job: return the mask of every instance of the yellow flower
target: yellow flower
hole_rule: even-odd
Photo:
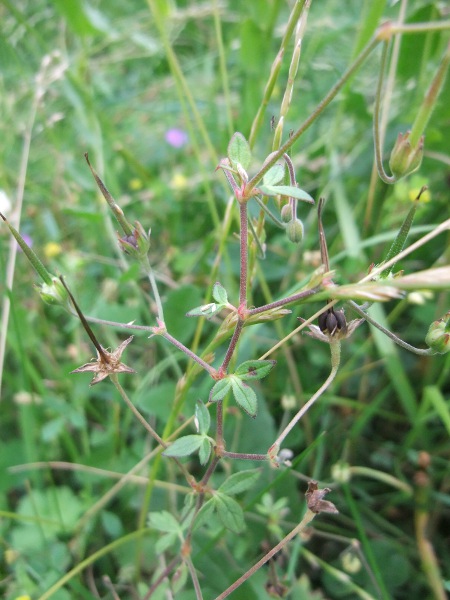
[[[171,186],[174,190],[178,191],[182,191],[183,190],[187,187],[188,181],[186,177],[182,174],[180,173],[176,173],[172,178],[171,182]]]
[[[129,182],[129,188],[134,191],[138,191],[138,190],[142,189],[143,183],[142,185],[142,180],[139,178],[132,178]]]
[[[62,252],[62,248],[60,244],[55,242],[48,242],[44,247],[44,252],[45,256],[49,259],[53,258],[57,256]]]

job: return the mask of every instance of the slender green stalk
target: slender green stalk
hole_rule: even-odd
[[[250,148],[254,146],[257,134],[262,124],[266,110],[276,84],[285,52],[299,19],[304,7],[306,0],[296,0],[296,3],[292,9],[286,29],[281,42],[280,48],[272,65],[270,74],[264,92],[263,97],[258,110],[251,127],[251,131],[249,137]]]
[[[20,229],[20,225],[25,187],[33,129],[39,104],[43,94],[43,90],[38,87],[35,92],[31,106],[27,124],[25,128],[20,163],[16,194],[15,211],[15,219],[13,224],[17,230]],[[4,367],[6,343],[10,312],[11,303],[10,294],[5,294],[3,298],[3,303],[0,327],[0,402],[2,397],[1,391]],[[14,281],[15,267],[18,248],[15,238],[10,238],[8,259],[6,267],[5,288],[12,291]]]
[[[432,544],[428,536],[428,528],[430,520],[430,516],[428,508],[430,500],[430,483],[429,476],[424,472],[418,472],[416,478],[417,485],[416,494],[416,508],[414,520],[417,544],[423,570],[425,574],[429,586],[433,593],[434,600],[446,600],[448,597],[443,586],[443,579],[439,565],[439,561]]]
[[[445,231],[450,230],[450,219],[447,219],[430,232],[405,249],[390,260],[375,268],[358,282],[360,284],[375,278],[387,269],[417,249],[429,242],[429,241]]]
[[[234,132],[232,105],[226,60],[225,50],[223,42],[220,12],[219,0],[214,0],[213,5],[214,24],[217,46],[219,58],[220,72],[227,116],[227,126],[230,139]]]
[[[383,95],[383,86],[384,72],[386,68],[388,51],[388,42],[384,42],[383,44],[379,70],[379,75],[375,98],[373,122],[375,161],[379,176],[385,183],[390,184],[394,183],[397,179],[393,176],[389,176],[384,169],[382,155],[382,136],[380,126],[380,115],[381,99]]]
[[[349,301],[348,303],[354,311],[362,317],[368,322],[375,327],[381,331],[399,346],[415,354],[423,356],[432,356],[435,352],[431,348],[423,349],[417,348],[411,345],[404,341],[379,323],[353,301]]]
[[[43,594],[37,600],[48,600],[52,596],[67,583],[77,575],[103,557],[109,554],[128,543],[139,539],[153,532],[155,530],[148,528],[142,528],[117,539],[110,543],[80,562],[62,577]]]
[[[366,530],[362,521],[360,513],[351,493],[350,486],[346,483],[342,486],[344,492],[347,506],[352,516],[359,534],[363,549],[371,569],[374,575],[379,591],[379,596],[380,600],[392,600],[387,590],[371,546],[367,537]]]
[[[236,590],[241,585],[246,581],[284,547],[287,543],[304,530],[315,517],[315,513],[308,509],[305,513],[299,524],[289,533],[271,550],[261,559],[254,565],[249,570],[218,596],[217,596],[215,600],[223,600]]]
[[[245,197],[250,197],[253,190],[265,174],[293,145],[301,136],[316,120],[333,100],[345,84],[358,69],[380,42],[375,36],[366,46],[355,60],[338,81],[318,104],[315,110],[282,146],[273,155],[246,185],[245,190]]]
[[[330,338],[331,363],[332,367],[329,375],[323,384],[311,398],[302,407],[283,430],[272,445],[268,453],[277,455],[282,443],[286,437],[302,417],[331,384],[337,373],[340,362],[340,340]]]
[[[393,23],[389,23],[389,30],[392,35],[401,33],[402,34],[409,34],[426,33],[434,31],[446,31],[450,30],[450,20],[444,21],[432,21],[424,23],[409,24]]]
[[[361,598],[361,600],[380,600],[379,596],[373,596],[359,586],[352,582],[349,575],[330,565],[327,561],[323,560],[316,556],[304,547],[302,547],[301,552],[312,566],[316,569],[318,565],[330,576],[337,581],[340,582],[344,581],[352,593],[353,597]]]
[[[435,107],[440,93],[445,82],[446,77],[450,62],[450,41],[435,75],[429,87],[412,126],[409,140],[413,148],[418,144],[420,139],[423,134]]]

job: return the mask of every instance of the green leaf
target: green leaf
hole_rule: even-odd
[[[273,186],[280,182],[284,177],[285,171],[284,164],[277,163],[267,171],[263,178],[263,186]]]
[[[153,512],[149,513],[148,518],[148,526],[162,532],[169,533],[174,533],[179,534],[182,530],[179,523],[172,514],[167,511],[160,511],[158,512]]]
[[[244,514],[241,507],[234,499],[224,494],[216,492],[212,498],[219,517],[223,525],[228,529],[235,533],[241,533],[245,528]]]
[[[168,457],[178,457],[187,456],[196,452],[200,447],[203,441],[204,436],[195,434],[191,434],[177,439],[176,441],[163,451],[162,455]]]
[[[220,380],[216,382],[211,391],[209,397],[209,402],[217,402],[223,399],[229,391],[231,386],[231,381],[229,376],[225,378]]]
[[[213,287],[212,294],[213,298],[215,299],[217,303],[225,305],[228,303],[228,298],[227,293],[224,287],[218,282],[216,282]]]
[[[405,243],[413,222],[418,203],[416,201],[410,209],[394,241],[391,246],[389,251],[384,262],[388,262],[403,250]],[[387,278],[394,268],[395,264],[393,265],[381,273],[380,278]]]
[[[256,417],[257,411],[257,398],[255,392],[237,376],[230,376],[230,380],[234,397],[238,405],[248,414],[252,417]]]
[[[210,304],[203,305],[190,310],[186,314],[187,317],[200,316],[206,317],[208,319],[212,318],[215,315],[225,306],[214,303],[208,303]]]
[[[204,436],[202,443],[202,444],[199,449],[199,458],[201,465],[205,465],[208,461],[211,454],[211,442],[209,438],[205,437]]]
[[[196,404],[195,411],[195,415],[196,425],[198,433],[203,435],[208,433],[211,421],[210,414],[207,408],[202,401],[198,400]]]
[[[212,498],[206,502],[202,507],[198,513],[195,519],[194,526],[194,530],[196,530],[200,527],[205,523],[209,522],[213,512],[214,513],[215,505]]]
[[[247,490],[251,488],[260,475],[260,469],[253,469],[251,470],[245,470],[234,474],[227,478],[227,479],[218,489],[219,492],[230,495],[237,494]]]
[[[162,536],[156,541],[155,546],[155,550],[157,554],[161,554],[174,545],[179,542],[179,538],[177,534],[173,533],[167,533]]]
[[[250,360],[245,362],[238,366],[234,374],[234,375],[239,377],[242,380],[262,379],[269,373],[276,363],[276,360]]]
[[[247,141],[241,133],[237,132],[233,134],[233,135],[228,146],[228,157],[231,163],[235,166],[239,163],[246,170],[250,164],[251,160],[251,152],[250,147]]]
[[[306,202],[314,205],[314,199],[305,191],[297,187],[281,185],[282,186],[268,185],[262,185],[258,186],[259,190],[265,195],[270,196],[280,195],[292,197]]]

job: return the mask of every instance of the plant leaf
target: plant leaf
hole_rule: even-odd
[[[268,186],[273,186],[280,182],[284,177],[285,171],[284,164],[277,163],[267,171],[263,178],[263,185]]]
[[[213,287],[212,294],[213,298],[215,299],[217,303],[225,305],[228,303],[228,298],[227,293],[224,287],[218,282],[216,282]]]
[[[207,319],[211,318],[219,312],[225,305],[218,304],[214,303],[208,303],[210,304],[203,305],[190,310],[186,314],[187,317],[200,316],[206,317]]]
[[[234,374],[234,375],[238,377],[243,381],[250,380],[254,380],[261,379],[268,375],[268,374],[276,364],[276,360],[250,360],[245,362],[238,366]]]
[[[211,442],[208,437],[204,437],[201,445],[199,449],[199,458],[201,465],[205,465],[208,461],[211,454]]]
[[[257,411],[257,398],[255,392],[237,376],[230,376],[230,380],[234,397],[238,405],[248,414],[252,417],[256,417]]]
[[[196,404],[195,411],[195,418],[198,434],[204,435],[208,433],[211,421],[210,414],[207,408],[204,403],[199,400]]]
[[[297,187],[281,185],[282,186],[268,185],[262,185],[258,186],[259,190],[265,195],[270,196],[280,195],[292,197],[306,202],[314,205],[314,199],[305,191]]]
[[[179,523],[172,514],[167,511],[162,511],[149,513],[148,518],[148,526],[162,532],[169,533],[174,533],[178,534],[182,532],[182,528],[181,528]]]
[[[220,380],[216,382],[211,390],[209,397],[209,402],[217,402],[223,399],[226,395],[230,389],[231,385],[231,381],[229,377]]]
[[[243,512],[241,507],[233,498],[221,493],[216,493],[212,498],[219,517],[223,525],[228,529],[235,533],[241,533],[245,528],[245,524]]]
[[[418,203],[414,202],[407,215],[395,239],[390,248],[385,260],[386,263],[403,250],[406,240],[412,225],[417,208]],[[394,268],[395,264],[393,265],[381,273],[380,277],[383,279],[387,278]]]
[[[233,134],[233,135],[228,146],[228,157],[233,166],[237,166],[238,163],[246,170],[250,164],[251,160],[251,152],[250,147],[247,141],[241,133],[237,132]]]
[[[215,509],[215,505],[212,497],[204,504],[197,514],[194,524],[194,530],[195,530],[202,526],[204,523],[209,522],[211,516]]]
[[[239,472],[233,474],[224,481],[218,489],[219,492],[230,495],[237,494],[247,490],[251,488],[260,475],[260,469],[253,469],[251,470],[246,470]]]
[[[173,533],[166,533],[157,540],[155,544],[155,550],[157,554],[161,554],[169,548],[179,542],[179,538],[177,534]]]
[[[163,451],[162,455],[168,457],[178,457],[187,456],[196,452],[200,447],[203,441],[204,436],[195,434],[191,434],[177,439],[176,441]]]

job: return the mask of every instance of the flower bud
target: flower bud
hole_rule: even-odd
[[[433,322],[429,328],[425,341],[428,346],[437,353],[444,354],[450,351],[450,311],[442,318]]]
[[[124,252],[133,256],[138,259],[146,258],[150,247],[150,230],[147,234],[140,223],[141,222],[135,221],[135,227],[130,235],[124,235],[123,237],[119,237],[119,243]]]
[[[294,219],[287,224],[286,228],[286,232],[289,240],[294,243],[298,243],[302,242],[304,230],[302,221],[299,219]]]
[[[419,168],[422,161],[424,144],[424,135],[420,138],[416,146],[413,147],[409,139],[410,135],[409,130],[406,134],[399,133],[399,134],[391,154],[389,163],[391,171],[395,178],[399,179],[408,175],[415,171]]]
[[[54,276],[53,275],[51,284],[44,283],[38,286],[36,286],[43,301],[51,305],[60,305],[66,308],[69,304],[69,298],[68,294],[61,281],[58,277]]]
[[[288,223],[292,220],[293,216],[292,212],[292,208],[290,204],[287,204],[282,207],[280,215],[281,219],[284,223]]]

